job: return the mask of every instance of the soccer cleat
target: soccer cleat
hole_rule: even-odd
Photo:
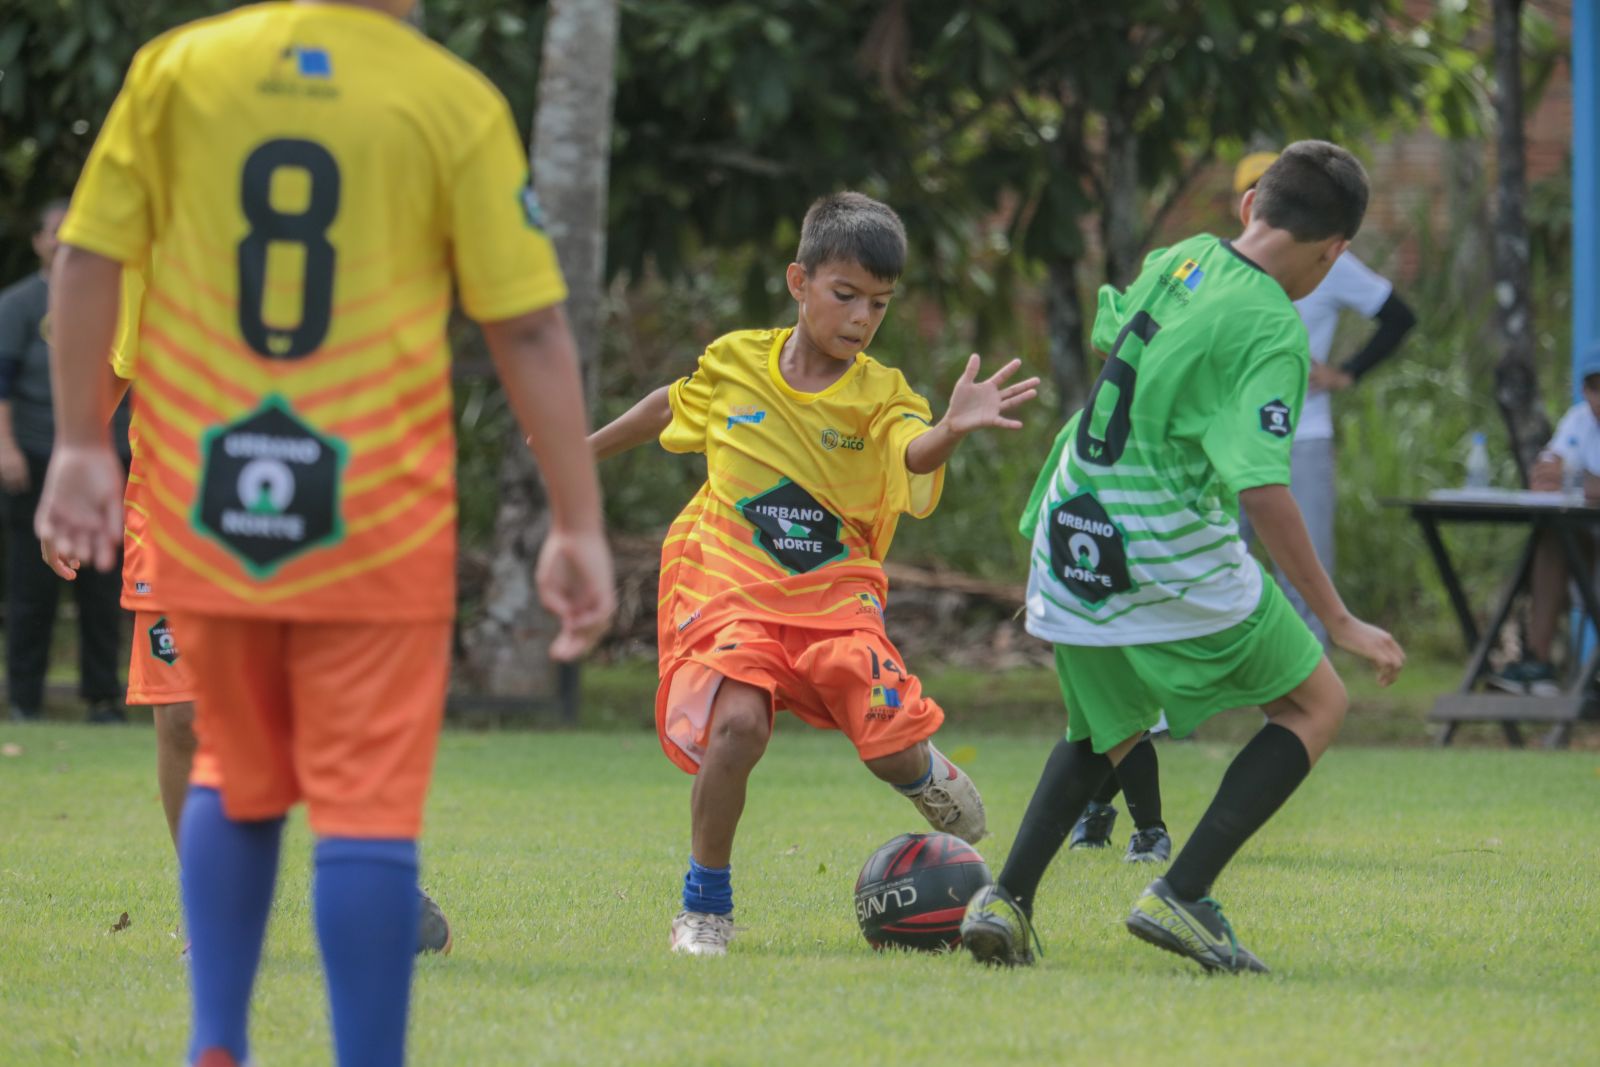
[[[425,892],[419,889],[420,903],[420,913],[417,942],[417,954],[432,953],[449,954],[453,944],[452,934],[449,922],[436,902]]]
[[[673,919],[671,927],[670,948],[672,952],[698,956],[726,956],[729,944],[736,931],[731,915],[716,915],[705,913],[682,911]]]
[[[1026,912],[1003,886],[993,884],[978,891],[968,903],[960,927],[961,942],[978,962],[991,965],[1004,966],[1031,965],[1034,961],[1033,947],[1038,946],[1040,956],[1043,952]]]
[[[1070,850],[1089,848],[1103,848],[1109,846],[1112,832],[1119,810],[1110,805],[1090,801],[1084,812],[1070,831],[1068,846]]]
[[[1239,943],[1218,902],[1210,897],[1187,901],[1177,897],[1162,877],[1149,885],[1130,913],[1125,925],[1133,935],[1157,947],[1194,960],[1208,972],[1249,973],[1268,973],[1267,966]]]
[[[972,779],[930,744],[932,759],[932,777],[928,785],[920,792],[908,797],[934,830],[949,833],[973,845],[986,836],[986,817],[982,799]]]
[[[1550,664],[1530,659],[1524,659],[1488,676],[1485,683],[1490,687],[1516,695],[1529,695],[1537,697],[1552,697],[1561,695],[1562,691],[1555,670]]]
[[[1170,857],[1172,845],[1171,838],[1164,827],[1157,826],[1135,831],[1131,837],[1123,861],[1131,863],[1147,863],[1166,862]]]

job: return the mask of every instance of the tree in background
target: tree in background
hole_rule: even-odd
[[[1540,392],[1536,363],[1531,298],[1530,244],[1524,209],[1526,197],[1521,16],[1523,0],[1494,0],[1494,104],[1496,116],[1496,186],[1493,243],[1495,326],[1503,349],[1495,370],[1495,396],[1510,435],[1513,451],[1524,485],[1537,454],[1549,439],[1551,426]]]
[[[548,232],[555,245],[569,289],[566,309],[583,364],[587,391],[592,399],[600,340],[600,304],[604,283],[605,228],[618,13],[616,0],[555,0],[545,21],[538,99],[532,142],[532,172]],[[481,693],[508,697],[551,692],[552,665],[543,652],[557,627],[539,602],[533,580],[538,551],[549,525],[546,502],[533,459],[515,431],[501,458],[493,546],[483,612],[465,643],[465,671],[470,686]]]

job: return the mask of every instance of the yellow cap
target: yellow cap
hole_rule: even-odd
[[[1237,165],[1233,181],[1234,194],[1241,194],[1256,184],[1264,173],[1278,159],[1278,152],[1256,152],[1245,156]]]

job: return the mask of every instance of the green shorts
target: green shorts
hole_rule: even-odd
[[[1091,740],[1095,752],[1104,752],[1156,725],[1164,710],[1173,737],[1185,737],[1211,716],[1231,708],[1257,706],[1285,696],[1307,679],[1323,658],[1323,648],[1294,610],[1275,582],[1266,579],[1259,605],[1247,619],[1215,634],[1163,643],[1120,646],[1055,646],[1055,661],[1063,698],[1068,710],[1068,741]]]

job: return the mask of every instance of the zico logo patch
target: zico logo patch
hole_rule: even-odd
[[[801,487],[785,479],[772,489],[739,502],[739,512],[756,530],[755,542],[783,567],[795,573],[805,573],[846,555],[847,550],[840,539],[840,520]]]
[[[167,619],[163,615],[147,630],[150,646],[150,650],[152,657],[170,666],[176,663],[179,657],[177,646]]]
[[[1130,590],[1133,586],[1128,570],[1126,550],[1122,533],[1095,498],[1085,492],[1057,506],[1051,511],[1048,538],[1053,574],[1079,599],[1091,604],[1099,604],[1115,594]]]
[[[305,426],[282,397],[272,396],[256,411],[234,422],[207,430],[201,440],[202,469],[198,497],[190,519],[195,528],[223,545],[257,578],[269,577],[283,563],[306,550],[339,542],[344,534],[340,513],[341,481],[348,454],[345,444]]]
[[[841,448],[849,451],[864,452],[865,442],[863,437],[843,434],[832,428],[822,430],[820,442],[824,450],[830,451]]]
[[[1279,438],[1287,438],[1292,433],[1291,410],[1287,404],[1280,399],[1275,399],[1259,408],[1260,424],[1263,430]]]

